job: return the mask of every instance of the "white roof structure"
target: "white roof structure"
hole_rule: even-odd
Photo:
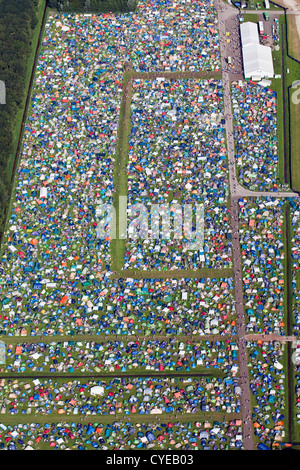
[[[92,396],[103,395],[104,393],[104,387],[100,386],[93,386],[92,388],[91,386],[90,392]]]
[[[271,49],[269,47],[258,44],[250,44],[243,47],[242,51],[244,67],[244,72],[245,78],[255,78],[259,80],[263,78],[272,78],[274,75],[274,71],[272,57]]]
[[[259,37],[258,32],[257,23],[247,22],[243,23],[241,23],[240,28],[242,46],[244,46],[248,44],[259,44]]]
[[[259,44],[259,35],[256,23],[248,22],[240,24],[240,27],[244,73],[245,78],[250,78],[254,80],[259,80],[263,78],[272,78],[274,75],[274,71],[271,48],[270,47]]]
[[[47,198],[47,188],[45,187],[41,187],[40,190],[40,198]]]

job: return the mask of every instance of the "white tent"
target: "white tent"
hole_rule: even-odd
[[[90,390],[91,395],[94,396],[100,395],[104,395],[104,387],[100,386],[93,386]]]
[[[243,47],[242,50],[244,69],[244,74],[245,78],[250,78],[254,79],[259,80],[263,78],[272,78],[274,75],[274,71],[272,57],[271,49],[269,47],[258,44],[250,44]]]
[[[248,44],[259,44],[259,37],[258,32],[257,23],[247,22],[243,23],[242,22],[240,26],[241,40],[242,46],[244,46]]]
[[[250,78],[254,80],[259,80],[265,78],[270,78],[274,77],[274,71],[271,48],[260,44],[259,41],[259,35],[257,25],[257,23],[247,22],[241,24],[240,27],[244,73],[245,78]]]
[[[40,198],[47,198],[47,188],[45,187],[41,187],[40,190]]]

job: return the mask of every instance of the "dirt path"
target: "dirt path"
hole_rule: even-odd
[[[232,241],[235,293],[237,323],[236,323],[239,347],[239,366],[241,394],[241,399],[244,445],[245,450],[254,450],[251,414],[251,407],[250,386],[248,373],[245,330],[246,332],[245,321],[246,322],[243,299],[243,287],[239,233],[238,208],[238,199],[243,193],[243,188],[238,183],[235,168],[234,140],[233,133],[233,121],[231,105],[230,82],[230,76],[226,68],[226,28],[225,23],[228,18],[233,18],[239,14],[237,10],[229,6],[219,0],[215,0],[215,7],[218,12],[219,29],[222,69],[222,74],[224,94],[224,112],[226,119],[226,133],[229,169],[229,176],[231,199],[230,211],[231,219]]]

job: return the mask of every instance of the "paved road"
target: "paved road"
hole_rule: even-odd
[[[229,177],[231,200],[231,205],[230,209],[231,215],[232,243],[234,268],[235,290],[236,309],[237,319],[237,331],[239,342],[239,359],[242,395],[241,393],[241,399],[243,423],[244,446],[245,450],[251,450],[254,448],[252,428],[250,389],[247,361],[246,343],[248,339],[264,339],[264,335],[246,336],[246,320],[243,299],[243,286],[239,232],[238,213],[239,215],[238,198],[247,196],[298,197],[298,194],[291,191],[287,192],[280,191],[276,192],[250,191],[239,184],[236,174],[236,170],[234,146],[233,121],[231,102],[230,84],[232,78],[237,79],[241,77],[234,77],[227,68],[226,60],[224,59],[228,56],[226,44],[226,31],[229,31],[228,25],[234,25],[238,28],[237,20],[238,10],[232,6],[224,4],[221,0],[215,0],[215,6],[218,12],[223,85],[225,122],[229,169]],[[236,53],[232,55],[239,58],[238,52],[240,53],[240,43],[235,30],[235,41]],[[269,335],[268,340],[273,341],[278,336]],[[285,340],[293,341],[293,339],[285,337]],[[237,66],[241,65],[238,60]]]
[[[292,335],[288,336],[282,336],[274,333],[268,334],[257,333],[253,333],[251,334],[247,334],[247,340],[251,340],[258,341],[256,340],[269,341],[278,341],[284,343],[289,342],[293,342],[300,341],[298,337]]]
[[[243,426],[244,446],[245,450],[253,450],[254,446],[253,440],[251,414],[250,386],[249,381],[247,362],[246,342],[245,335],[246,330],[245,323],[245,314],[243,300],[243,288],[239,234],[238,211],[238,198],[244,195],[244,189],[238,184],[235,171],[234,141],[233,136],[233,126],[230,91],[230,77],[226,67],[225,56],[226,58],[226,22],[230,19],[235,17],[238,13],[236,9],[223,3],[219,0],[215,0],[215,6],[218,12],[219,27],[221,54],[224,102],[224,108],[226,119],[226,132],[228,153],[229,169],[229,177],[231,197],[231,205],[230,209],[231,215],[232,245],[234,266],[235,294],[237,321],[237,331],[239,346],[239,358],[241,395],[241,399]],[[240,47],[237,42],[236,47]]]
[[[241,11],[245,14],[256,14],[269,13],[269,15],[280,14],[280,15],[285,13],[284,10],[261,10],[263,9],[257,10],[249,10],[241,9]],[[298,15],[300,14],[300,10],[288,10],[287,9],[286,14],[291,15]]]

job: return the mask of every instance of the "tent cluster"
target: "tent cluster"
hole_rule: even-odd
[[[241,184],[251,190],[276,191],[279,185],[278,172],[278,147],[277,124],[277,93],[267,87],[263,87],[252,82],[233,82],[231,89],[233,115],[235,123],[234,129],[235,149],[235,154],[239,180]]]
[[[62,450],[66,449],[87,450],[99,449],[106,450],[150,449],[155,446],[161,449],[199,450],[197,449],[213,450],[234,448],[243,449],[242,424],[240,419],[224,421],[197,421],[158,423],[133,423],[126,421],[117,421],[110,424],[91,422],[86,424],[70,422],[47,423],[43,424],[33,423],[14,425],[8,425],[0,424],[0,449],[15,450],[27,450],[45,448],[49,450]]]
[[[228,195],[228,173],[226,161],[225,132],[223,121],[223,96],[221,80],[207,80],[189,79],[181,80],[158,78],[152,80],[134,80],[132,85],[133,91],[131,107],[131,129],[129,143],[129,192],[128,197],[129,201],[149,202],[159,204],[175,199],[183,203],[191,201],[202,202],[201,196],[224,198]]]
[[[205,0],[200,3],[194,0],[186,0],[178,2],[167,0],[155,0],[148,2],[140,2],[136,11],[118,18],[118,35],[121,41],[121,45],[125,47],[127,60],[133,61],[133,70],[143,72],[160,71],[209,70],[220,70],[220,58],[216,11],[213,7],[213,0]]]
[[[291,238],[291,246],[292,268],[292,294],[293,322],[292,326],[294,335],[299,336],[300,324],[300,313],[299,309],[300,289],[300,274],[299,270],[300,250],[300,226],[299,222],[300,208],[299,204],[296,199],[291,199],[290,202],[291,224],[292,231]]]
[[[185,371],[211,369],[216,369],[236,375],[238,371],[237,342],[228,340],[202,341],[191,340],[179,341],[173,337],[165,340],[160,339],[143,339],[132,341],[114,340],[108,340],[100,342],[67,341],[63,342],[39,343],[20,343],[15,346],[8,344],[6,352],[6,363],[0,369],[4,372],[46,372],[55,373],[98,372],[124,372],[136,369],[140,370],[165,371]]]
[[[64,281],[58,276],[54,277],[54,282],[46,281],[37,273],[40,263],[36,262],[31,272],[36,277],[31,289],[24,294],[18,290],[7,292],[2,281],[2,327],[24,336],[30,331],[32,336],[43,334],[61,335],[65,332],[80,334],[86,333],[98,335],[100,331],[106,334],[126,335],[143,334],[147,335],[164,334],[188,335],[193,334],[236,334],[234,294],[233,278],[165,279],[149,279],[139,280],[130,278],[107,281],[97,279],[91,275],[82,279],[81,272],[86,273],[87,267],[74,266],[75,277],[69,284],[68,291],[62,291],[55,286],[53,295],[52,284]],[[55,307],[55,311],[47,311],[51,306]],[[40,309],[35,308],[40,300]]]
[[[73,334],[76,330],[88,332],[97,330],[97,311],[107,286],[111,260],[109,236],[103,240],[97,239],[96,230],[98,221],[97,208],[100,202],[111,202],[115,190],[113,181],[114,163],[122,87],[122,76],[126,55],[122,49],[121,26],[127,24],[129,35],[136,41],[137,35],[133,35],[130,28],[135,26],[128,15],[50,15],[45,30],[42,51],[38,60],[32,103],[25,129],[21,160],[16,181],[15,194],[3,244],[4,248],[0,269],[3,311],[0,320],[2,334]],[[197,262],[214,267],[231,266],[228,210],[222,198],[225,190],[226,169],[223,161],[217,177],[211,176],[215,199],[222,188],[222,194],[215,207],[207,207],[205,221],[208,253],[192,253],[195,259],[189,262],[187,252],[181,257],[181,246],[176,247],[176,253],[164,256],[171,265],[195,267]],[[157,15],[143,3],[139,7],[140,12],[145,7],[154,22],[161,26],[165,20],[159,21],[161,14],[169,18],[171,9],[184,28],[185,19],[181,17],[182,7],[197,17],[191,6],[201,12],[201,27],[193,27],[194,31],[207,30],[206,21],[213,22],[207,1],[201,5],[190,1],[181,6],[162,2]],[[220,111],[222,95],[219,82],[199,82],[192,91],[194,99],[202,87],[206,94],[214,90],[214,97],[209,99],[209,112]],[[220,140],[219,156],[224,159],[223,130],[217,121],[212,141]],[[188,106],[188,93],[186,89],[183,107]],[[153,263],[155,267],[161,267],[161,257]],[[140,257],[133,254],[125,264],[132,265],[131,259]],[[207,32],[208,41],[213,41],[213,32]],[[170,249],[163,245],[161,252]],[[220,158],[213,154],[208,159]],[[176,28],[179,37],[180,29]]]
[[[57,328],[67,334],[72,330],[64,325],[76,314],[80,318],[86,309],[87,300],[98,295],[93,290],[95,285],[101,291],[100,280],[110,268],[110,239],[97,239],[96,228],[98,223],[97,208],[99,203],[112,202],[114,161],[122,86],[120,79],[105,78],[96,66],[79,71],[75,56],[65,50],[63,39],[59,36],[51,41],[61,41],[55,51],[44,49],[39,59],[36,75],[35,89],[25,131],[21,160],[18,172],[12,211],[6,230],[1,268],[1,286],[5,307],[1,322],[3,331],[9,333],[30,326],[31,332],[42,331],[46,333],[54,319],[50,312],[57,313]]]
[[[281,343],[277,341],[271,342],[260,341],[248,341],[247,345],[249,361],[248,365],[250,376],[250,388],[254,401],[252,417],[254,429],[254,435],[261,441],[266,441],[270,439],[276,443],[278,443],[284,439],[285,435],[284,427],[285,423],[285,390],[284,386],[285,380],[285,373],[283,363],[283,348]]]
[[[62,380],[58,382],[51,379],[19,380],[8,380],[2,379],[0,382],[1,414],[32,414],[59,414],[87,416],[99,414],[103,415],[130,414],[151,414],[163,416],[167,413],[175,413],[180,415],[186,413],[196,413],[200,411],[205,411],[230,413],[240,411],[240,388],[238,384],[238,379],[227,376],[224,378],[206,377],[174,378],[167,377],[161,378],[115,378],[100,380],[75,379],[66,383]]]
[[[149,335],[154,334],[206,335],[211,334],[236,334],[233,278],[171,279],[146,279],[138,281],[128,278],[114,281],[107,298],[106,311],[106,316],[99,327],[104,328],[106,333],[116,334],[133,333]]]
[[[285,328],[283,304],[284,290],[284,253],[283,232],[284,210],[284,200],[272,197],[244,198],[239,200],[240,238],[243,274],[245,312],[248,317],[247,331],[258,333],[272,333],[285,335]]]
[[[178,71],[195,70],[220,71],[220,63],[219,41],[217,27],[217,15],[214,9],[212,0],[205,0],[200,3],[193,0],[187,0],[177,3],[167,0],[157,0],[152,2],[140,1],[136,11],[123,14],[116,14],[82,15],[70,14],[62,16],[51,14],[48,20],[51,24],[52,32],[50,40],[44,42],[48,45],[55,45],[55,34],[60,34],[68,40],[69,51],[75,54],[77,58],[76,64],[83,68],[91,65],[96,58],[101,71],[114,72],[121,69],[126,62],[131,62],[134,70],[140,72]]]
[[[141,203],[147,208],[148,220],[148,230],[143,224],[141,232],[133,227],[126,244],[125,267],[137,267],[141,269],[166,269],[195,269],[203,266],[223,268],[231,266],[231,254],[230,229],[227,204],[228,188],[228,166],[226,162],[225,134],[223,114],[223,97],[221,80],[168,80],[158,78],[154,80],[135,80],[132,85],[133,89],[131,108],[131,129],[129,141],[128,194],[129,205]],[[201,204],[205,205],[203,219],[204,233],[202,253],[191,253],[189,248],[192,237],[188,232],[183,207],[190,205],[193,212],[194,233],[201,233],[201,225],[195,222],[196,217],[195,213]],[[166,207],[162,212],[170,211],[170,228],[159,232],[160,238],[155,238],[155,227],[151,212],[155,203]],[[173,218],[178,217],[176,204],[183,219],[180,230],[176,230]],[[136,242],[136,238],[140,238],[141,248]],[[137,216],[135,210],[132,214],[132,220]]]

